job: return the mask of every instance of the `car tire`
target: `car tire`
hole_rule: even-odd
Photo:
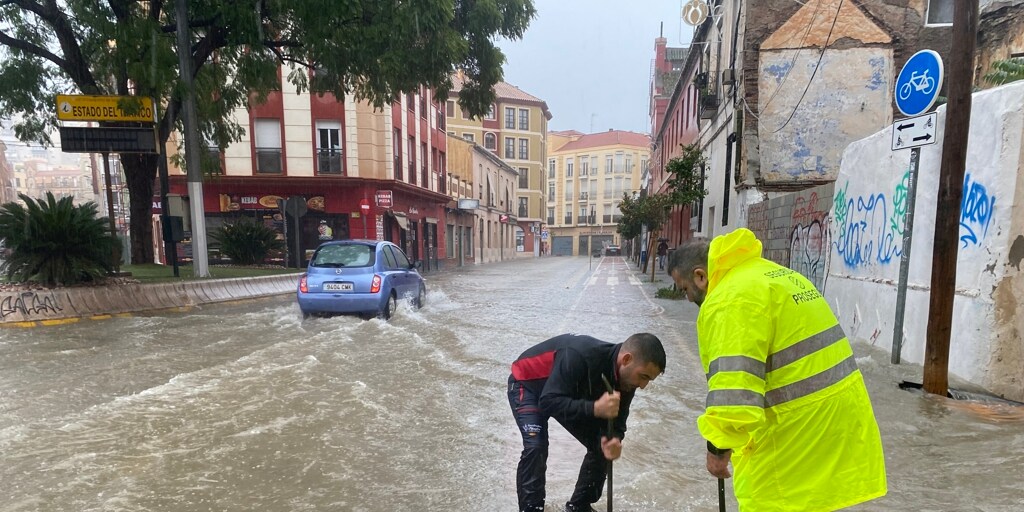
[[[387,301],[383,309],[379,312],[379,317],[385,320],[389,320],[394,314],[397,308],[397,300],[393,291],[388,297]]]
[[[416,309],[422,308],[425,304],[426,296],[426,292],[425,287],[421,284],[418,288],[418,292],[413,304]]]

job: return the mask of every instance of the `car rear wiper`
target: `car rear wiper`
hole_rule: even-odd
[[[342,263],[328,262],[319,262],[314,265],[315,266],[319,267],[332,268],[338,268],[343,267],[346,265]]]

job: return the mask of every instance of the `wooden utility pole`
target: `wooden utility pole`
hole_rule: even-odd
[[[952,317],[955,293],[962,193],[970,125],[971,103],[978,18],[978,0],[954,0],[953,33],[948,72],[948,97],[936,209],[930,302],[924,365],[923,388],[927,392],[944,396],[948,394],[948,364]]]

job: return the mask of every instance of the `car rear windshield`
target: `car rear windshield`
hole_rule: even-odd
[[[373,266],[375,262],[375,252],[374,247],[361,244],[352,244],[348,245],[328,245],[320,248],[315,255],[311,263],[312,266],[319,267],[331,267],[335,268],[346,267],[366,267]]]

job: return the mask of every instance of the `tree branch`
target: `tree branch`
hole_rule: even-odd
[[[19,49],[25,52],[47,60],[52,62],[63,69],[67,67],[67,61],[47,50],[38,46],[19,39],[14,38],[0,31],[0,43],[9,47]]]

